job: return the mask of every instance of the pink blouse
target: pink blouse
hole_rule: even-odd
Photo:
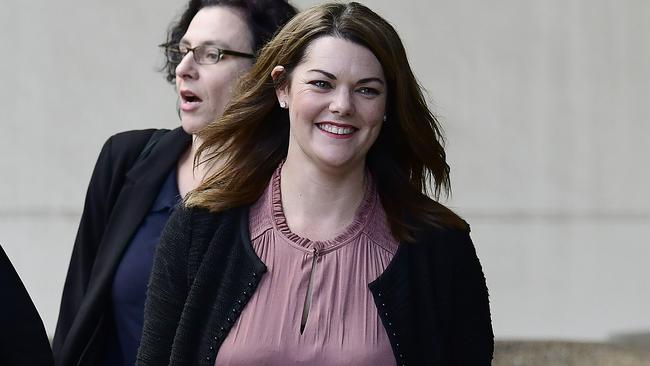
[[[370,179],[366,179],[365,195],[352,224],[333,240],[312,241],[292,233],[287,225],[282,206],[280,188],[280,167],[276,171],[265,193],[251,209],[249,225],[252,245],[259,258],[266,264],[268,271],[261,280],[255,292],[227,336],[218,353],[215,364],[220,366],[259,365],[366,365],[378,366],[395,365],[395,359],[385,330],[378,315],[374,300],[367,285],[381,274],[395,254],[398,244],[389,231],[385,215],[376,191]],[[311,300],[304,328],[301,334],[301,324],[311,275]]]

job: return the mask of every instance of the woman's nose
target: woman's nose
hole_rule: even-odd
[[[351,91],[344,88],[341,88],[334,93],[333,98],[330,104],[330,112],[341,115],[350,115],[354,113],[355,109],[353,97]]]
[[[193,51],[191,51],[186,54],[181,61],[177,66],[175,70],[176,77],[184,79],[189,78],[196,79],[198,75],[196,64],[193,57]]]

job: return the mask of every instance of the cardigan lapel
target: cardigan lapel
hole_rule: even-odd
[[[135,164],[133,168],[126,174],[126,182],[115,203],[97,257],[103,260],[97,261],[90,278],[90,287],[96,282],[101,286],[111,282],[118,264],[131,238],[148,212],[159,192],[160,187],[190,142],[190,137],[180,127],[162,136],[149,155]]]
[[[398,365],[411,364],[421,364],[425,362],[438,365],[446,364],[444,355],[440,353],[446,347],[439,331],[441,326],[440,321],[441,311],[440,307],[441,289],[431,280],[430,273],[438,273],[437,257],[429,253],[424,249],[432,244],[426,240],[421,240],[416,243],[401,243],[396,254],[384,272],[368,286],[372,293],[383,325],[387,332]],[[427,350],[427,361],[423,360],[422,348]]]
[[[411,354],[412,338],[410,332],[411,317],[413,313],[412,305],[412,291],[408,272],[403,270],[408,264],[409,250],[401,243],[396,253],[386,269],[375,281],[371,282],[368,286],[373,295],[374,300],[378,313],[389,339],[398,365],[407,364]]]

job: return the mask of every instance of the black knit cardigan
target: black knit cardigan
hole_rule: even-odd
[[[256,255],[251,245],[248,227],[248,207],[232,209],[217,215],[202,209],[178,207],[167,224],[157,249],[147,295],[143,333],[136,365],[198,365],[213,366],[218,349],[264,275],[266,267]],[[490,365],[493,352],[493,337],[485,279],[468,231],[448,230],[433,227],[419,232],[415,243],[401,244],[393,259],[380,277],[368,285],[387,333],[398,365]]]

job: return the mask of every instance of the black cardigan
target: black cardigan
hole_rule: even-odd
[[[0,303],[0,365],[7,366],[20,366],[24,365],[37,366],[52,366],[54,363],[48,339],[41,319],[30,297],[18,275],[4,251],[0,245],[0,291],[3,299]]]
[[[82,216],[76,238],[64,287],[60,310],[52,347],[56,365],[66,366],[75,365],[93,366],[101,364],[106,330],[106,320],[110,313],[110,291],[115,271],[132,236],[149,210],[163,182],[191,142],[191,137],[180,128],[168,131],[158,136],[155,145],[149,145],[144,156],[142,152],[156,129],[123,132],[110,137],[104,145],[96,163],[87,192]]]
[[[202,209],[179,208],[173,214],[163,232],[157,251],[147,294],[143,333],[136,365],[198,365],[213,366],[219,347],[250,298],[267,269],[252,249],[248,227],[248,207],[232,209],[220,214],[214,214]],[[490,365],[493,351],[493,337],[485,279],[468,231],[446,230],[431,227],[420,232],[413,244],[401,244],[395,256],[381,276],[369,285],[391,344],[398,365]]]

